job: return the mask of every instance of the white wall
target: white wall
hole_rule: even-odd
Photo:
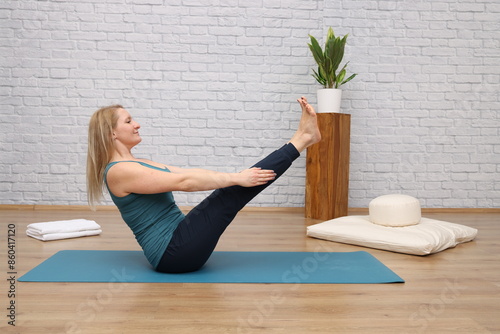
[[[288,140],[297,124],[299,113],[295,99],[304,94],[314,103],[317,85],[311,75],[314,63],[307,47],[309,32],[322,40],[328,26],[332,26],[338,35],[349,34],[345,60],[350,60],[349,70],[360,75],[344,87],[343,111],[352,114],[350,196],[350,207],[365,207],[372,198],[382,194],[400,192],[418,197],[424,207],[500,207],[500,135],[499,131],[500,51],[500,6],[497,1],[454,0],[424,1],[413,0],[345,1],[292,0],[288,1],[184,0],[87,0],[71,1],[3,0],[0,4],[0,92],[2,127],[0,138],[0,204],[86,204],[85,184],[86,134],[89,117],[99,106],[123,103],[140,123],[143,142],[135,151],[136,155],[174,165],[232,171],[240,170]],[[305,161],[303,156],[282,179],[251,203],[256,206],[304,206]],[[193,205],[206,194],[179,194],[175,195],[180,205]]]

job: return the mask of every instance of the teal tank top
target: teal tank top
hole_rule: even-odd
[[[109,189],[106,178],[109,168],[120,162],[136,162],[146,167],[166,172],[170,172],[167,168],[163,169],[138,161],[118,161],[109,163],[106,167],[104,175],[104,180],[113,201],[118,208],[123,219],[133,232],[137,241],[142,248],[146,257],[153,267],[157,267],[172,237],[174,231],[178,225],[185,217],[176,204],[173,197],[172,192],[168,192],[155,194],[140,194],[132,193],[123,197],[115,196]]]

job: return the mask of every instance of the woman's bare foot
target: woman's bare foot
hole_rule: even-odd
[[[316,113],[314,109],[307,101],[306,97],[302,97],[297,100],[301,106],[302,110],[302,114],[300,122],[298,128],[296,132],[290,141],[297,149],[300,153],[308,147],[320,141],[321,139],[321,135],[317,124],[317,120]]]

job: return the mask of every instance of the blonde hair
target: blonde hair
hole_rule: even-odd
[[[89,123],[88,138],[88,149],[86,173],[87,183],[87,196],[90,207],[94,210],[97,204],[101,199],[103,195],[104,181],[104,172],[107,165],[111,160],[114,150],[114,144],[112,135],[117,123],[118,117],[116,110],[124,108],[120,105],[113,105],[101,108],[94,113],[91,118]]]

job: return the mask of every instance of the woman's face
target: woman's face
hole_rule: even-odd
[[[141,142],[141,138],[138,131],[140,127],[139,123],[135,122],[132,118],[130,114],[124,109],[118,109],[115,111],[118,116],[117,124],[113,131],[113,137],[116,142],[119,142],[129,148],[131,148]]]

